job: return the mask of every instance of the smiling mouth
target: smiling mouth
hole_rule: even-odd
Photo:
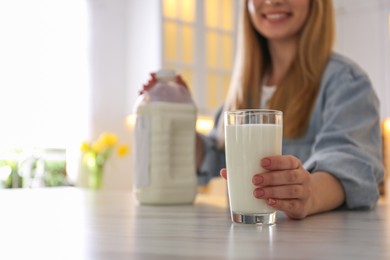
[[[262,15],[263,17],[264,18],[271,21],[276,21],[285,19],[293,15],[290,13],[275,13],[273,14],[264,14]]]

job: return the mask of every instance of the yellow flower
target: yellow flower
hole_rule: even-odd
[[[105,149],[106,148],[104,144],[105,143],[103,143],[98,140],[98,141],[93,142],[92,145],[92,149],[94,152],[99,153]]]
[[[88,152],[91,148],[88,142],[82,142],[81,147],[80,145],[80,150],[83,152]]]
[[[118,139],[116,135],[114,134],[109,134],[108,137],[107,144],[112,147],[113,146],[117,144],[117,139]]]
[[[104,132],[99,136],[98,141],[102,147],[107,148],[115,146],[117,142],[117,136],[115,134],[107,132]]]
[[[118,144],[118,138],[115,134],[108,132],[103,132],[97,139],[91,143],[86,142],[82,142],[80,148],[83,153],[83,157],[82,158],[84,166],[88,169],[91,178],[90,186],[99,188],[102,184],[102,176],[106,162],[109,160],[112,154],[115,150],[117,156],[122,157],[128,154],[131,147],[125,144]]]
[[[117,150],[117,153],[119,157],[123,157],[129,153],[129,147],[126,145],[120,145]]]
[[[105,163],[110,157],[115,148],[116,156],[123,157],[129,153],[129,146],[125,144],[118,144],[118,139],[116,135],[112,133],[108,132],[104,132],[99,136],[97,140],[96,140],[91,143],[86,142],[82,142],[80,149],[84,154],[84,163],[90,167],[93,167],[93,165],[104,165]]]

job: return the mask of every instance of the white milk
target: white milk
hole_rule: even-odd
[[[274,209],[266,205],[265,200],[256,199],[253,194],[255,187],[252,182],[252,178],[254,174],[267,171],[260,166],[260,160],[264,157],[274,155],[281,155],[282,139],[282,125],[261,124],[257,125],[253,124],[249,125],[229,125],[225,126],[226,144],[226,159],[228,175],[228,188],[231,211],[241,214],[266,213],[274,213]]]
[[[134,176],[134,190],[137,200],[142,204],[171,204],[192,203],[195,197],[197,184],[195,160],[195,132],[196,114],[195,107],[191,104],[186,104],[162,102],[155,102],[137,107],[137,116],[135,129]]]

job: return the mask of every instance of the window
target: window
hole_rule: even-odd
[[[233,0],[209,0],[205,1],[185,0],[162,0],[163,18],[163,66],[166,68],[171,68],[180,73],[189,85],[190,89],[193,94],[200,113],[207,115],[212,115],[223,102],[228,90],[234,55],[234,51],[236,27],[236,12],[239,1]]]

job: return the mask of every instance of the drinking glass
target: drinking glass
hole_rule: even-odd
[[[267,171],[262,168],[260,162],[262,158],[275,155],[281,155],[282,149],[282,134],[283,116],[282,111],[261,109],[248,109],[244,110],[226,111],[224,114],[225,118],[225,146],[227,173],[228,191],[231,215],[232,221],[236,223],[253,224],[274,224],[276,220],[276,210],[266,204],[265,200],[255,198],[253,194],[255,186],[252,182],[253,176],[258,173],[263,173]]]

